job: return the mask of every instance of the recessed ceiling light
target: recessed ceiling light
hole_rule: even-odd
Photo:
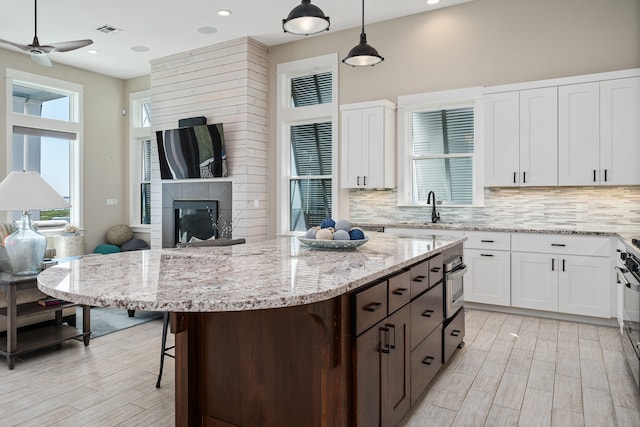
[[[220,9],[222,10],[218,10],[218,12],[217,12],[219,16],[225,16],[223,17],[229,16],[233,13],[229,10],[225,9]]]
[[[434,5],[438,3],[439,3],[440,0],[427,0],[427,4],[430,5]]]
[[[148,52],[149,50],[149,48],[145,46],[134,46],[130,48],[132,49],[131,50],[142,53],[143,52]]]
[[[90,49],[86,51],[88,52],[86,53],[93,54],[98,54],[99,51],[95,49]]]
[[[207,26],[203,26],[205,27],[199,27],[197,31],[203,34],[213,34],[217,32],[217,29],[213,27]]]

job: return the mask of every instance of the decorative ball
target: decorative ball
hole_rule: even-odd
[[[119,246],[126,242],[134,238],[133,232],[129,226],[125,224],[120,224],[112,227],[107,231],[106,238],[107,243],[113,245]]]
[[[324,229],[327,228],[331,227],[335,227],[336,224],[334,220],[330,218],[325,218],[321,223],[320,228]]]
[[[305,234],[305,238],[310,239],[316,239],[316,235],[320,228],[316,226],[317,227],[313,227],[307,230]]]
[[[336,230],[343,230],[347,232],[347,233],[351,231],[352,227],[351,228],[351,223],[347,220],[340,220],[336,222],[335,227]]]
[[[334,233],[330,230],[325,228],[318,231],[316,235],[316,239],[319,240],[333,240],[334,236]]]
[[[349,240],[351,239],[349,234],[347,231],[340,229],[341,230],[336,230],[335,234],[334,232],[333,239],[336,240]]]
[[[121,245],[120,250],[121,252],[139,250],[149,249],[147,242],[141,239],[131,239]]]
[[[361,240],[365,238],[364,232],[361,229],[357,228],[353,228],[349,234],[351,240]]]

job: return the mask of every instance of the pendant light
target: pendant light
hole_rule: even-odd
[[[321,9],[314,5],[312,5],[310,0],[302,0],[300,5],[293,8],[285,20],[283,18],[282,25],[284,32],[301,35],[307,35],[329,30],[330,22],[330,18],[325,16]]]
[[[346,58],[343,59],[342,62],[353,67],[360,66],[372,66],[381,62],[385,59],[381,56],[380,56],[376,49],[367,43],[366,36],[364,29],[364,0],[362,0],[362,29],[360,37],[360,43],[351,49]]]

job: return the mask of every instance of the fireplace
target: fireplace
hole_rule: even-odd
[[[232,234],[240,219],[238,214],[234,215],[232,184],[231,180],[211,182],[204,180],[190,180],[186,182],[180,182],[180,180],[162,181],[162,207],[161,248],[174,248],[178,242],[188,241],[193,237],[204,240],[210,238],[233,238]]]
[[[218,226],[220,222],[218,215],[218,200],[174,200],[173,204],[174,216],[174,244],[189,242],[193,240],[206,240],[218,238],[219,234]]]

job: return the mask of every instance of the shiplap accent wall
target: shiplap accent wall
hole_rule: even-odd
[[[250,38],[246,37],[151,61],[151,95],[154,137],[157,130],[177,128],[179,119],[198,116],[206,116],[208,124],[223,123],[228,172],[233,185],[233,238],[243,237],[250,241],[266,240],[267,218],[268,73],[268,47]],[[153,145],[152,184],[151,247],[162,247],[162,193],[156,141]],[[188,181],[180,185],[189,185]],[[215,179],[208,181],[215,183]]]

